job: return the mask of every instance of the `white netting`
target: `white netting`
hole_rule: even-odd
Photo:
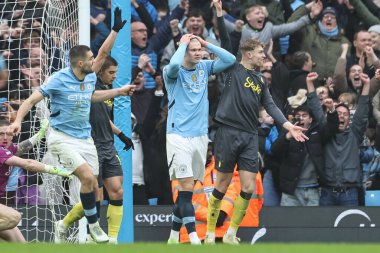
[[[22,100],[26,98],[49,76],[68,64],[68,52],[71,47],[78,44],[78,5],[77,0],[8,0],[0,4],[0,54],[5,60],[8,75],[5,81],[0,79],[0,99],[2,98],[0,110],[0,118],[12,121],[14,114]],[[65,190],[69,188],[62,178],[45,174],[39,175],[32,173],[27,173],[20,169],[13,168],[5,198],[0,198],[1,202],[13,205],[24,215],[19,227],[28,241],[53,241],[53,222],[62,218],[70,209],[72,204],[78,201],[77,197],[71,198]],[[48,100],[39,103],[26,118],[22,126],[22,133],[16,143],[27,139],[39,130],[39,123],[42,118],[48,118]],[[44,139],[35,147],[25,157],[42,161],[48,164],[56,164],[54,160],[47,152]],[[77,241],[77,229],[75,225],[69,236],[69,241]],[[79,196],[79,194],[71,192],[70,196]],[[2,71],[2,76],[6,72]]]

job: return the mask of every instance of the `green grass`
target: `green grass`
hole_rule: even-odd
[[[377,252],[380,248],[380,244],[308,244],[297,244],[293,243],[289,244],[274,244],[264,243],[253,245],[244,244],[237,246],[232,246],[219,244],[214,246],[204,245],[199,246],[183,245],[170,245],[155,243],[142,243],[118,245],[89,245],[67,244],[62,244],[58,245],[43,243],[15,244],[5,243],[0,243],[0,253],[7,253],[73,253],[130,253],[134,252],[161,253],[193,253],[197,252],[206,253],[222,253],[226,252],[231,253],[237,252],[238,253],[267,253],[271,252],[276,253],[325,253],[329,252],[334,253],[350,253]]]

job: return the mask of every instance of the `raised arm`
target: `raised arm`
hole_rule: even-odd
[[[213,74],[221,72],[234,64],[236,60],[235,56],[224,49],[216,46],[203,40],[203,39],[197,36],[196,37],[201,44],[202,46],[207,48],[219,58],[214,62],[213,69]]]
[[[356,13],[361,20],[368,26],[370,26],[375,25],[380,23],[380,19],[372,14],[368,9],[362,2],[361,0],[350,0],[350,4],[353,6],[354,6]]]
[[[179,43],[180,44],[178,48],[172,57],[169,63],[165,68],[166,70],[166,74],[167,74],[169,78],[173,79],[177,78],[178,72],[182,64],[186,51],[187,47],[190,42],[191,39],[195,36],[191,34],[186,34],[181,37],[181,39]]]
[[[326,121],[325,114],[324,116],[323,110],[318,97],[315,91],[314,83],[313,82],[318,79],[318,75],[316,72],[312,72],[307,75],[306,81],[308,93],[308,105],[311,110],[313,113],[316,121],[320,124],[324,124]]]
[[[114,12],[114,24],[111,32],[99,50],[98,54],[94,61],[92,68],[92,69],[95,73],[99,72],[103,64],[110,52],[113,46],[117,36],[117,34],[123,27],[127,21],[126,20],[122,21],[121,14],[121,10],[117,6]]]
[[[342,93],[347,91],[348,85],[347,80],[346,67],[347,63],[347,59],[346,59],[349,48],[349,43],[345,43],[341,45],[342,51],[341,55],[338,59],[336,64],[332,83],[334,84],[334,93],[338,96]]]
[[[363,85],[361,96],[360,97],[359,95],[357,108],[354,114],[350,128],[358,139],[361,139],[364,133],[367,126],[368,121],[369,105],[369,90],[370,80],[367,74],[362,73],[360,75]]]
[[[213,0],[211,4],[215,7],[217,19],[217,23],[219,31],[221,44],[221,47],[230,52],[232,52],[232,47],[230,38],[228,33],[226,27],[224,20],[222,6],[222,1],[220,0]]]

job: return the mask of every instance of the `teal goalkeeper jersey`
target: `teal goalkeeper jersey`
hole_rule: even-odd
[[[56,72],[49,78],[45,82],[39,89],[43,96],[50,98],[50,108],[51,112],[50,119],[50,124],[52,128],[56,129],[76,138],[83,139],[91,138],[91,127],[89,119],[91,104],[91,98],[94,91],[97,78],[95,73],[87,74],[84,80],[78,80],[72,71],[70,67],[68,67]]]

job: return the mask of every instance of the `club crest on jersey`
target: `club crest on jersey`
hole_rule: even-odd
[[[200,69],[202,70],[199,70],[198,74],[200,75],[198,76],[203,76],[204,74],[204,70]]]
[[[193,82],[197,81],[197,77],[196,74],[192,74],[191,78]]]
[[[87,87],[90,91],[92,88],[92,87],[91,83],[89,83],[88,82]]]
[[[84,83],[81,83],[80,86],[80,90],[83,91],[85,90],[85,86]]]

